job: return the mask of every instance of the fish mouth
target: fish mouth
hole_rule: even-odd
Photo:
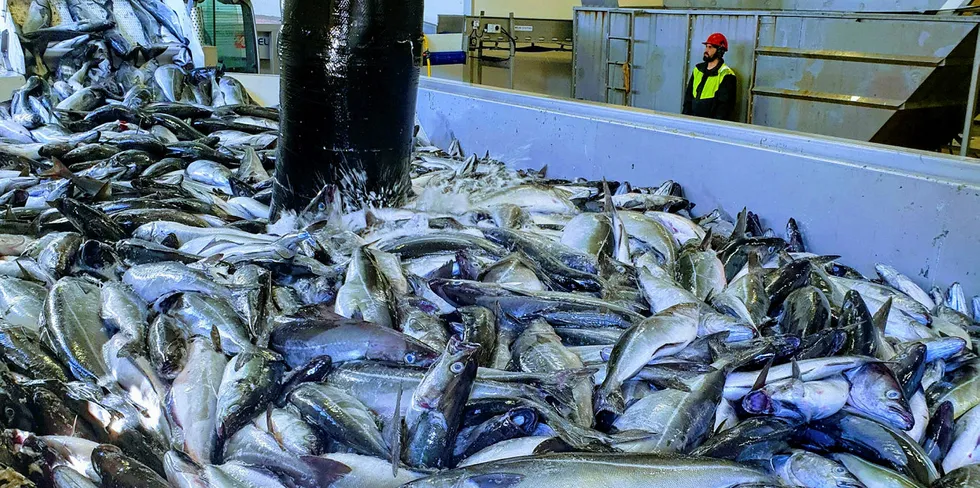
[[[755,391],[750,393],[743,398],[742,405],[746,412],[757,414],[765,414],[772,413],[773,407],[772,403],[768,395],[761,391]]]
[[[914,427],[915,420],[912,414],[907,410],[897,406],[890,406],[886,409],[893,413],[901,423],[902,430],[908,430]]]
[[[619,418],[620,414],[613,411],[609,408],[605,408],[596,411],[594,418],[596,427],[607,431],[611,429],[616,420]]]
[[[455,336],[447,343],[447,353],[454,355],[460,354],[465,355],[471,355],[477,352],[481,347],[481,345],[476,343],[465,342],[461,339]]]

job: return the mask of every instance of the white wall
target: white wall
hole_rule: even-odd
[[[581,0],[550,0],[546,1],[508,0],[472,0],[472,11],[477,15],[481,10],[485,11],[487,16],[496,16],[507,17],[511,11],[519,18],[564,19],[572,20],[573,8],[581,5]]]
[[[281,5],[279,0],[252,0],[252,4],[255,15],[261,15],[277,17],[281,17]]]
[[[463,15],[465,7],[466,1],[462,0],[425,0],[424,9],[424,22],[432,24],[436,24],[438,19],[438,15],[442,14]]]

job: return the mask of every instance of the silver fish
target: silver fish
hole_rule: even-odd
[[[225,355],[215,351],[210,340],[203,337],[194,337],[189,344],[187,364],[183,370],[176,378],[166,401],[170,417],[174,420],[175,426],[180,429],[183,440],[182,448],[196,463],[210,463],[216,446],[216,418],[218,391],[227,361]]]

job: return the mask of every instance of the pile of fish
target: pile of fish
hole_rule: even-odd
[[[164,0],[31,0],[25,12],[15,0],[7,0],[18,35],[3,52],[8,57],[24,48],[21,64],[5,59],[5,65],[28,74],[26,85],[15,91],[10,102],[0,105],[0,140],[26,144],[59,142],[75,144],[112,141],[114,149],[146,149],[121,140],[119,134],[140,136],[145,144],[201,140],[214,149],[214,139],[204,140],[208,134],[230,147],[250,144],[260,149],[273,145],[278,127],[277,114],[257,107],[245,112],[238,108],[218,112],[211,109],[252,103],[241,84],[218,68],[191,68],[190,41],[181,28],[190,24],[186,11],[172,9]],[[63,159],[66,164],[96,160],[74,154]],[[19,156],[33,147],[8,149]],[[113,154],[103,148],[98,155],[103,159]],[[168,59],[172,63],[162,65],[159,59]],[[182,103],[175,107],[158,103]]]
[[[334,188],[328,187],[303,211],[269,223],[272,155],[259,156],[276,140],[236,142],[194,134],[214,124],[275,120],[275,110],[240,104],[220,109],[181,103],[154,102],[132,107],[150,127],[123,121],[48,144],[0,144],[3,157],[0,283],[0,485],[5,486],[108,487],[529,486],[547,481],[562,486],[751,487],[975,487],[980,467],[972,464],[980,442],[980,362],[972,342],[977,325],[960,285],[929,294],[888,266],[870,280],[832,257],[807,253],[797,223],[790,221],[784,240],[745,210],[731,223],[717,210],[695,219],[678,183],[643,189],[624,183],[550,180],[541,172],[515,172],[488,158],[463,157],[457,143],[445,153],[420,138],[413,167],[413,196],[404,208],[344,210]],[[167,127],[177,142],[158,136]]]
[[[21,71],[44,77],[50,75],[66,83],[80,67],[76,62],[79,58],[91,69],[104,77],[124,64],[139,66],[153,59],[169,49],[175,50],[178,60],[185,64],[190,62],[189,45],[193,42],[185,28],[190,25],[189,10],[183,9],[184,2],[166,0],[5,0],[8,23],[12,22],[17,34],[4,49],[12,52],[4,53],[9,68],[22,64]],[[59,53],[67,51],[66,58],[57,59],[57,66],[46,65],[45,55],[49,49]],[[87,77],[84,73],[74,79],[77,83]]]
[[[869,278],[831,256],[807,253],[804,237],[791,219],[782,238],[748,210],[731,219],[718,210],[695,217],[679,183],[646,189],[621,182],[548,179],[546,171],[515,171],[488,157],[464,156],[457,142],[443,152],[419,136],[412,168],[412,195],[402,208],[344,209],[336,189],[328,186],[303,210],[269,222],[278,110],[250,105],[239,84],[213,70],[188,71],[151,62],[85,73],[74,93],[55,104],[60,78],[31,77],[0,118],[0,487],[411,487],[642,486],[679,488],[790,487],[976,487],[980,480],[980,357],[975,346],[980,298],[968,302],[960,285],[926,291],[886,264]]]

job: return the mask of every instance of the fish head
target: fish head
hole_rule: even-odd
[[[476,365],[475,358],[481,347],[479,344],[465,342],[457,337],[453,337],[447,344],[446,350],[440,362],[448,364],[448,370],[452,376],[456,377],[465,376],[471,369],[475,374]]]
[[[462,341],[457,335],[449,340],[445,351],[431,367],[419,385],[413,399],[417,406],[424,410],[441,410],[448,407],[454,402],[465,401],[465,396],[469,395],[469,386],[475,378],[477,367],[476,357],[480,349],[480,345]],[[454,398],[464,394],[464,398]]]
[[[771,404],[771,411],[766,413],[783,418],[798,419],[804,418],[802,410],[806,401],[806,393],[804,381],[793,378],[780,381],[769,384],[764,388],[760,390],[766,394]]]
[[[783,479],[793,485],[800,486],[813,486],[847,488],[867,488],[857,479],[841,464],[825,457],[807,451],[797,450],[789,454],[782,454],[773,458],[773,467],[780,467],[776,471]]]
[[[882,363],[869,363],[847,374],[847,378],[851,385],[849,404],[866,414],[885,421],[896,428],[903,430],[911,429],[915,421],[908,402],[893,372]]]
[[[115,277],[114,270],[118,262],[118,258],[115,253],[113,247],[93,239],[84,242],[78,251],[76,262],[81,268],[102,277],[111,278]]]
[[[410,344],[405,354],[403,359],[406,364],[419,367],[428,367],[434,363],[439,359],[440,355],[437,351],[430,348],[423,343],[419,342]]]
[[[433,292],[450,303],[456,306],[464,306],[477,304],[481,298],[486,298],[488,294],[486,289],[488,285],[476,282],[462,280],[438,279],[429,280],[429,285]]]

